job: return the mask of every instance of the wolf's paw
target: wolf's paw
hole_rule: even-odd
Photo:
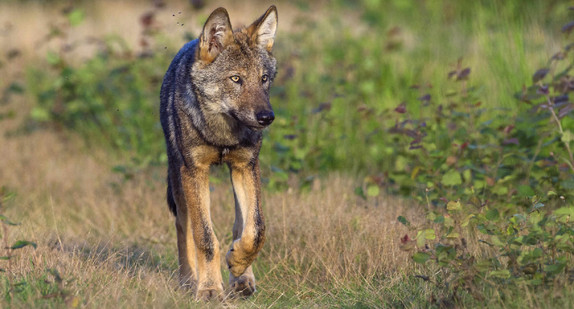
[[[246,273],[238,277],[234,277],[231,273],[230,276],[230,288],[232,293],[237,296],[246,297],[251,295],[256,292],[256,288],[255,279],[252,273],[250,274]]]
[[[196,301],[201,301],[222,300],[224,295],[223,292],[223,288],[216,288],[212,287],[210,288],[198,289],[197,293],[196,294]]]
[[[235,277],[239,277],[246,272],[246,270],[250,265],[251,263],[245,259],[240,259],[236,254],[235,255],[233,250],[230,250],[226,255],[226,260],[230,273]]]
[[[228,266],[231,275],[232,275],[235,277],[239,277],[246,271],[247,267],[246,265],[241,265],[237,264],[233,266]]]

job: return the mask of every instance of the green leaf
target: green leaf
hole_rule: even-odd
[[[31,246],[35,248],[37,248],[37,244],[29,241],[24,240],[20,240],[16,242],[9,248],[12,249],[19,249],[27,246]]]
[[[427,229],[423,230],[424,239],[430,240],[434,240],[436,237],[434,229]]]
[[[4,215],[0,215],[0,221],[1,221],[6,224],[9,225],[15,226],[20,224],[19,223],[15,223],[11,221],[6,217]]]
[[[369,185],[367,188],[367,195],[371,197],[375,197],[379,195],[380,193],[380,189],[378,185],[376,185],[372,184],[374,185]]]
[[[51,117],[49,112],[44,108],[37,106],[31,109],[30,115],[33,120],[40,122],[45,122],[49,121]]]
[[[30,117],[34,120],[35,120],[39,122],[43,122],[50,121],[50,113],[45,109],[41,107],[37,106],[35,106],[30,112]]]
[[[570,216],[574,216],[574,207],[562,207],[554,211],[554,214],[557,216],[562,216],[566,215]]]
[[[490,239],[493,245],[500,247],[504,247],[505,245],[500,239],[498,236],[494,235],[490,237]]]
[[[570,142],[574,141],[574,135],[571,131],[567,130],[563,132],[561,139],[565,144],[569,144]]]
[[[84,11],[80,9],[73,9],[68,15],[68,20],[71,26],[73,27],[77,26],[83,22],[85,15]]]
[[[569,220],[574,217],[574,207],[562,207],[554,211],[554,216],[555,214],[556,218],[562,222],[565,222]]]
[[[498,220],[499,216],[499,211],[496,209],[490,209],[486,212],[485,216],[487,220],[494,221]]]
[[[24,93],[24,89],[25,90],[23,86],[16,82],[12,82],[8,88],[6,90],[9,92],[13,93],[20,94]]]
[[[471,219],[473,219],[477,216],[474,214],[469,214],[471,215],[466,216],[461,223],[461,227],[466,227],[470,223]]]
[[[504,270],[497,270],[489,272],[488,276],[497,278],[506,279],[510,277],[510,271],[506,269]]]
[[[458,211],[462,209],[462,207],[460,201],[449,201],[446,207],[448,211]]]
[[[450,232],[452,233],[448,233],[446,236],[447,239],[456,239],[460,237],[460,234],[457,232]]]
[[[441,183],[446,186],[451,186],[458,185],[462,184],[462,180],[459,172],[453,169],[448,172],[442,176]]]
[[[424,231],[419,231],[417,232],[416,241],[417,247],[422,248],[424,247],[425,243]]]
[[[399,216],[397,219],[399,222],[406,226],[409,226],[410,224],[410,222],[403,216]]]
[[[508,188],[505,186],[500,185],[496,185],[492,190],[492,192],[498,195],[506,195],[508,192]]]
[[[542,257],[544,253],[542,249],[540,248],[536,248],[532,251],[531,256],[534,258],[538,258]]]
[[[454,220],[451,216],[447,216],[443,218],[445,219],[444,220],[443,225],[447,227],[453,227],[455,224]]]
[[[518,192],[518,195],[524,197],[530,197],[536,195],[535,191],[529,186],[527,185],[521,185],[517,188]]]
[[[544,266],[544,271],[550,274],[551,275],[555,275],[561,272],[565,268],[566,264],[562,263],[557,263],[559,264],[555,264]]]
[[[366,199],[366,196],[362,187],[358,186],[360,187],[356,187],[354,191],[355,194],[363,199]]]
[[[414,254],[412,258],[416,263],[423,264],[430,258],[430,255],[428,253],[422,252],[418,252]]]
[[[51,65],[57,65],[59,62],[60,64],[60,58],[58,54],[52,51],[48,51],[46,55],[46,61]]]

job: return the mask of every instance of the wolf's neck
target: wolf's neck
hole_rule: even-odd
[[[203,113],[205,125],[197,129],[199,129],[206,140],[211,143],[221,146],[232,147],[238,145],[241,141],[245,133],[244,131],[249,129],[238,123],[235,119],[228,115],[220,113]]]

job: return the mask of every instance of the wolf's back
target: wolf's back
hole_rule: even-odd
[[[178,104],[185,104],[194,101],[192,90],[191,92],[191,77],[190,73],[196,51],[198,40],[196,39],[185,44],[179,51],[172,61],[164,77],[160,93],[160,119],[165,137],[168,162],[172,163],[184,161],[181,153],[177,146],[177,140],[181,138],[179,130],[178,118],[176,117]],[[169,208],[175,216],[177,211],[171,190],[171,186],[168,186],[167,193],[167,200]],[[175,102],[183,98],[185,102]]]
[[[191,102],[195,101],[194,95],[191,89],[191,69],[195,56],[198,40],[196,39],[185,44],[179,51],[172,61],[164,77],[160,93],[160,119],[166,140],[168,157],[180,156],[177,147],[176,142],[178,131],[175,129],[178,127],[176,114],[178,108],[188,109]],[[179,105],[183,104],[185,106],[176,106]],[[176,102],[183,100],[183,102]]]
[[[164,77],[160,93],[160,115],[162,126],[164,129],[164,133],[167,134],[166,130],[168,123],[168,111],[172,110],[175,98],[175,93],[183,91],[185,93],[186,84],[189,85],[191,79],[190,74],[191,67],[193,64],[194,57],[198,43],[197,39],[185,44],[179,51],[172,61]]]

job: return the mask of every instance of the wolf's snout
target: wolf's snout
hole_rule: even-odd
[[[261,111],[256,114],[256,118],[258,123],[263,126],[267,126],[271,124],[273,121],[275,117],[273,111]]]

